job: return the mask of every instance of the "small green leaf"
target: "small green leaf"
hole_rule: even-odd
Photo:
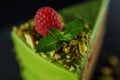
[[[76,19],[72,21],[67,24],[64,31],[66,36],[66,34],[71,34],[72,38],[73,38],[79,34],[81,30],[82,31],[84,27],[84,20],[80,19],[82,20],[78,19]]]
[[[68,41],[72,39],[73,38],[71,34],[69,32],[68,34],[64,34],[61,39],[61,41]]]
[[[57,44],[58,41],[59,42],[61,36],[60,31],[54,28],[52,28],[48,31],[50,31],[50,35],[42,37],[38,42],[37,47],[37,52],[48,52],[60,47],[61,45],[59,43]]]
[[[59,42],[59,39],[55,37],[57,36],[47,35],[49,36],[47,36],[46,36],[40,39],[37,46],[37,52],[46,52],[51,51],[59,47],[60,45],[55,43]]]

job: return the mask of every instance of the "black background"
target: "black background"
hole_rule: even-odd
[[[76,3],[78,2],[82,2],[85,0],[27,0],[29,1],[25,0],[3,0],[5,1],[0,0],[0,80],[20,80],[19,72],[19,68],[17,63],[15,60],[15,56],[12,51],[13,51],[13,45],[12,41],[10,37],[10,31],[12,30],[12,26],[15,25],[17,25],[33,17],[38,8],[42,7],[43,6],[50,6],[57,10],[59,10],[60,9]],[[120,0],[111,0],[108,12],[107,22],[106,27],[106,32],[102,48],[100,57],[99,58],[97,66],[94,73],[93,78],[92,80],[96,80],[96,75],[98,74],[98,70],[99,68],[108,57],[108,55],[112,54],[117,55],[120,59]]]

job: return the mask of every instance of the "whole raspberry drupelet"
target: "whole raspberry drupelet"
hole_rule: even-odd
[[[37,11],[35,17],[34,15],[35,28],[36,32],[43,36],[45,36],[49,34],[49,31],[47,31],[51,28],[56,28],[60,30],[62,30],[63,26],[62,28],[62,23],[60,17],[57,12],[53,9],[49,7],[44,7],[42,8],[41,8]]]

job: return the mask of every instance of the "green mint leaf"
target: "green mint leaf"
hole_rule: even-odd
[[[47,36],[42,37],[38,42],[37,47],[37,51],[35,52],[48,52],[56,49],[60,47],[62,46],[60,45],[63,45],[58,43],[60,39],[61,35],[59,30],[53,28],[49,30],[51,34]]]
[[[50,28],[49,31],[51,35],[56,35],[60,34],[60,30],[59,30],[55,28]]]
[[[80,19],[76,19],[72,21],[67,24],[64,30],[64,34],[66,35],[69,35],[71,39],[78,35],[80,32],[81,31],[83,30],[84,26],[84,20]],[[70,34],[71,34],[71,35],[70,36]],[[68,37],[69,36],[67,36],[67,37]],[[68,38],[68,40],[69,40],[69,39]]]
[[[73,38],[71,34],[69,33],[67,34],[62,35],[62,38],[59,40],[64,41],[68,41],[72,39]]]

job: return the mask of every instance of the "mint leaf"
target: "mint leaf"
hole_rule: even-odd
[[[78,35],[80,32],[81,31],[83,30],[84,26],[84,20],[80,19],[82,20],[78,19],[76,19],[72,21],[67,24],[64,30],[64,34],[66,35],[70,35],[71,34],[70,38],[71,36],[71,39]],[[68,38],[68,40],[69,40],[69,39]]]
[[[73,38],[71,34],[69,33],[67,34],[62,35],[62,38],[59,40],[64,41],[68,41],[72,39]]]
[[[61,35],[60,36],[60,31],[56,29],[52,29],[54,28],[50,29],[50,32],[51,34],[47,36],[42,37],[38,42],[37,47],[37,51],[35,52],[48,52],[56,49],[60,47],[62,46],[60,45],[63,45],[58,43],[60,39]]]

